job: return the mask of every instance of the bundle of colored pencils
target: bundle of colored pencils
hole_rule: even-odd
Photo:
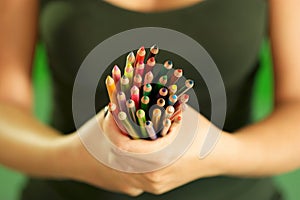
[[[121,131],[134,139],[150,139],[154,140],[160,137],[167,135],[170,127],[172,123],[181,123],[182,118],[181,114],[185,109],[190,96],[185,93],[194,86],[194,80],[186,79],[182,87],[177,87],[176,83],[183,75],[183,69],[173,69],[173,63],[169,60],[164,62],[161,67],[156,64],[155,56],[160,52],[156,44],[150,48],[149,54],[146,59],[146,51],[144,47],[138,48],[136,55],[131,51],[126,58],[126,62],[123,76],[121,76],[121,71],[116,64],[112,70],[112,76],[107,76],[106,81],[106,86],[110,100],[109,109]]]

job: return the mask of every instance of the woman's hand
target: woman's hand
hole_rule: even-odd
[[[118,171],[104,165],[93,157],[87,150],[82,143],[77,132],[67,136],[64,136],[56,142],[55,151],[55,156],[57,156],[60,167],[59,167],[62,174],[61,177],[75,180],[84,182],[89,184],[109,191],[127,194],[127,195],[134,196],[140,195],[143,191],[141,188],[137,187],[139,184],[137,180],[133,174],[126,173]],[[103,111],[98,114],[98,116],[104,116]]]
[[[196,135],[195,139],[191,145],[176,162],[161,169],[145,173],[141,173],[131,174],[130,180],[134,182],[134,186],[144,191],[155,194],[161,194],[192,181],[200,178],[220,175],[225,173],[231,158],[233,154],[231,149],[225,147],[230,147],[233,140],[231,135],[224,132],[222,132],[218,142],[213,150],[206,158],[202,159],[199,158],[200,151],[207,133],[211,124],[208,120],[198,113],[198,119],[200,124],[200,128]],[[158,149],[162,149],[172,142],[176,136],[180,126],[173,126],[171,132],[166,136],[153,141],[143,140],[133,140],[121,134],[114,121],[112,115],[108,114],[103,121],[102,126],[105,133],[118,148],[129,152],[140,153],[151,153]],[[165,158],[157,158],[157,160],[163,159]]]
[[[176,188],[194,180],[205,177],[219,175],[224,173],[231,154],[231,150],[224,148],[231,143],[231,135],[223,132],[214,150],[204,159],[199,158],[201,147],[207,132],[211,124],[209,121],[199,114],[198,117],[201,127],[197,133],[195,139],[190,147],[184,152],[180,158],[173,163],[161,169],[144,173],[128,173],[116,170],[104,165],[93,157],[86,149],[83,145],[77,133],[66,136],[57,143],[58,147],[55,148],[60,158],[63,177],[81,181],[109,191],[124,193],[133,196],[139,195],[145,191],[154,194],[161,194]],[[142,140],[133,140],[122,134],[116,125],[110,113],[105,117],[102,111],[97,116],[99,123],[105,133],[115,146],[121,150],[129,152],[147,154],[166,147],[173,142],[180,130],[180,125],[173,124],[167,136],[158,139],[154,141]],[[164,157],[156,158],[158,160],[164,160]]]

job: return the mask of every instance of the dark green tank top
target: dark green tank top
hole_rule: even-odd
[[[142,13],[125,10],[99,0],[46,0],[41,3],[40,24],[40,36],[46,47],[53,82],[54,100],[52,126],[66,134],[75,131],[72,114],[72,88],[77,71],[86,55],[98,44],[113,35],[129,29],[141,27],[162,27],[172,29],[184,33],[200,43],[208,52],[216,63],[224,81],[227,98],[227,112],[224,130],[231,132],[251,122],[250,116],[252,88],[257,68],[259,50],[266,31],[267,6],[264,0],[208,0],[189,7],[177,10],[157,13]],[[85,184],[72,181],[61,181],[32,179],[25,190],[24,199],[36,200],[41,199],[103,199],[107,200],[148,199],[197,200],[201,199],[214,200],[236,199],[241,200],[263,200],[270,199],[275,190],[269,179],[249,179],[222,177],[213,177],[198,180],[159,196],[144,194],[136,198],[132,198],[124,195],[108,192]],[[170,57],[177,66],[182,66],[186,76],[195,80],[196,84],[195,88],[202,114],[210,118],[210,100],[206,86],[200,76],[190,67],[185,69],[189,64],[186,60],[162,50],[157,59],[161,63],[163,58]],[[96,108],[100,110],[108,101],[104,84],[105,79],[101,78],[99,90],[96,96]],[[113,63],[122,63],[125,55]]]

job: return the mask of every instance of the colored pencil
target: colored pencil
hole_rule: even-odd
[[[131,117],[131,120],[135,123],[137,123],[136,116],[135,117],[136,109],[135,104],[133,100],[129,99],[126,103],[127,109],[128,112],[130,117]]]
[[[141,99],[141,109],[142,109],[146,112],[147,112],[149,107],[150,99],[148,96],[143,96]]]
[[[148,59],[146,65],[145,70],[145,74],[148,73],[148,72],[153,70],[155,66],[156,62],[154,57],[152,57]]]
[[[146,121],[145,126],[146,129],[149,137],[153,140],[157,139],[157,136],[153,126],[153,123],[150,121]]]
[[[121,77],[121,72],[118,66],[116,64],[113,68],[112,72],[112,76],[114,80],[115,84],[119,84],[118,83]]]
[[[165,100],[163,98],[159,98],[158,100],[157,98],[157,105],[160,107],[164,107],[165,105]]]
[[[168,101],[168,105],[174,105],[176,102],[178,98],[177,95],[171,95],[170,97],[169,95]]]
[[[140,62],[144,62],[145,57],[146,53],[144,46],[143,46],[139,48],[137,52],[135,61],[134,66],[135,68],[136,66],[136,64]]]
[[[129,79],[124,75],[123,75],[120,82],[121,82],[121,92],[122,90],[125,94],[130,88]]]
[[[158,130],[160,127],[159,128],[160,124],[161,114],[161,110],[157,108],[153,110],[152,118],[153,126],[156,132],[160,131]]]
[[[133,52],[131,52],[127,55],[126,60],[126,65],[124,66],[126,66],[130,63],[132,66],[134,64],[135,60],[135,56]]]
[[[125,128],[128,134],[134,139],[138,139],[139,137],[139,136],[134,128],[129,121],[127,116],[125,112],[121,111],[120,113],[119,111],[118,117],[122,124]]]
[[[151,59],[149,58],[154,58],[159,52],[159,48],[155,43],[154,45],[150,47],[150,53],[148,58]]]
[[[126,133],[126,129],[125,128],[120,121],[118,117],[119,110],[117,108],[116,104],[110,102],[108,105],[108,108],[111,113],[112,114],[115,121],[119,128],[122,132]]]
[[[173,85],[181,78],[183,74],[183,70],[181,69],[178,69],[174,70],[174,71],[168,83],[168,85]]]
[[[168,106],[165,111],[165,118],[169,118],[167,119],[172,118],[170,117],[174,114],[175,110],[173,106]]]
[[[106,79],[106,86],[110,101],[111,102],[116,104],[116,102],[117,104],[115,95],[116,89],[115,83],[112,77],[108,75]]]
[[[172,116],[169,118],[172,120],[174,120],[175,117],[185,111],[187,107],[187,104],[186,103],[182,103],[177,109],[176,107],[176,110]]]
[[[159,98],[164,98],[165,99],[167,97],[168,93],[168,89],[166,88],[162,88],[159,90],[158,97]]]
[[[126,96],[124,92],[120,91],[119,93],[118,91],[117,97],[118,103],[120,110],[125,112],[127,110],[126,105]]]
[[[146,73],[144,79],[144,85],[150,83],[152,83],[153,79],[153,73],[150,71]]]
[[[139,74],[142,78],[144,74],[144,70],[145,66],[143,62],[141,61],[138,63],[137,64],[135,70],[135,75]]]
[[[171,60],[167,60],[167,62],[166,60],[163,66],[162,66],[160,71],[158,75],[158,77],[160,77],[166,75],[167,75],[168,72],[171,68],[172,70],[173,64]]]
[[[176,103],[174,107],[175,107],[176,110],[177,108],[178,107],[182,104],[183,104],[187,103],[189,99],[189,95],[187,94],[183,94],[178,100]]]
[[[182,116],[181,115],[177,115],[179,116],[175,117],[174,122],[178,124],[180,124],[182,120]]]
[[[150,83],[146,84],[143,86],[143,96],[150,96],[151,95],[152,87]]]
[[[136,74],[134,77],[134,79],[133,84],[139,88],[141,87],[142,83],[142,78],[140,74]]]
[[[185,85],[176,92],[177,96],[179,97],[186,93],[186,92],[194,86],[194,81],[190,79],[188,79],[185,81]]]
[[[145,111],[141,109],[140,109],[138,110],[137,110],[136,114],[140,127],[142,136],[145,138],[147,138],[147,136],[145,128],[146,117],[145,116]]]
[[[160,77],[158,82],[156,86],[156,92],[158,92],[161,88],[165,86],[167,82],[167,75],[162,76]]]
[[[160,136],[166,136],[168,132],[171,125],[171,120],[169,119],[164,119],[163,124],[163,128],[160,134],[162,135]]]
[[[131,89],[131,99],[135,102],[135,106],[137,110],[139,107],[139,97],[140,99],[139,91],[138,87],[134,85]]]
[[[124,74],[129,80],[129,84],[131,85],[133,81],[133,77],[134,69],[132,65],[130,64],[132,63],[128,63],[125,68],[124,70]]]

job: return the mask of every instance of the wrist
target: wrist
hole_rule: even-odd
[[[222,133],[216,146],[215,152],[215,156],[217,160],[218,171],[219,175],[232,175],[232,172],[236,170],[237,169],[239,164],[238,163],[239,145],[234,135],[224,131],[222,131]]]
[[[52,168],[53,175],[57,178],[62,178],[60,179],[69,178],[74,178],[74,174],[78,174],[77,169],[79,163],[78,162],[78,158],[80,158],[80,153],[78,147],[80,145],[80,140],[77,134],[73,132],[73,134],[62,136],[55,141],[52,146],[51,149],[50,157],[50,161]],[[73,164],[76,163],[76,165]]]
[[[67,179],[77,180],[86,182],[88,180],[92,180],[95,178],[95,174],[90,173],[96,168],[97,173],[100,173],[102,169],[102,165],[90,154],[84,146],[78,134],[76,132],[69,135],[65,136],[59,141],[57,143],[53,157],[56,159],[55,170],[60,178]]]
[[[224,131],[221,131],[219,138],[215,145],[211,151],[206,157],[202,158],[200,158],[200,153],[199,151],[198,157],[200,165],[203,165],[203,163],[207,163],[208,166],[206,168],[210,170],[207,174],[208,177],[212,176],[227,175],[231,175],[231,172],[235,170],[235,169],[238,165],[237,164],[238,160],[235,158],[237,158],[238,150],[238,144],[234,136],[234,135],[231,134]]]
[[[232,134],[223,132],[217,145],[215,151],[215,157],[218,158],[217,164],[219,171],[219,175],[238,176],[250,176],[255,173],[258,169],[261,158],[258,149],[249,146],[248,142],[244,140],[245,139],[237,134]]]

